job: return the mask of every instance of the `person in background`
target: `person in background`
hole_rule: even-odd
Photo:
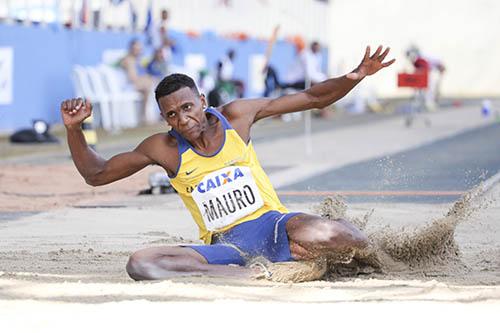
[[[156,49],[160,49],[162,51],[164,60],[167,64],[171,63],[173,54],[175,51],[175,42],[169,37],[168,24],[169,17],[169,13],[166,9],[162,9],[160,18],[160,22],[157,24],[153,24],[152,27],[148,33],[151,41],[151,45]]]
[[[295,44],[297,53],[296,58],[289,70],[285,78],[285,80],[281,85],[282,89],[290,88],[300,90],[306,88],[306,83],[308,80],[311,86],[325,80],[327,76],[321,70],[322,66],[321,49],[320,45],[317,41],[312,42],[309,49],[305,49],[303,40],[299,38],[295,38]]]
[[[316,41],[311,43],[310,49],[305,52],[306,60],[306,71],[307,75],[310,79],[313,84],[321,82],[327,79],[327,75],[322,71],[323,64],[320,44]]]
[[[428,82],[428,87],[424,90],[425,98],[425,105],[428,110],[434,110],[438,102],[440,91],[440,86],[443,74],[445,71],[445,67],[441,60],[431,56],[422,53],[419,48],[415,46],[412,46],[407,50],[406,55],[414,67],[416,72],[422,72],[427,74]]]
[[[287,74],[285,82],[281,84],[281,89],[286,89],[303,90],[327,79],[326,74],[322,72],[322,65],[321,46],[316,40],[311,43],[309,48],[305,48],[303,40],[300,38],[296,38],[295,42],[296,46],[297,55],[295,60]],[[330,115],[327,109],[322,109],[313,113],[315,115],[324,118],[328,118]]]
[[[210,73],[208,69],[203,69],[198,72],[198,80],[197,84],[199,89],[201,93],[207,96],[214,88],[216,84],[215,79]]]
[[[230,84],[234,86],[235,91],[238,98],[242,98],[244,94],[244,85],[242,81],[234,78],[234,64],[235,52],[233,49],[229,49],[223,58],[218,61],[217,66],[217,82],[224,84]]]
[[[120,67],[123,68],[126,73],[128,81],[132,84],[135,89],[140,92],[142,96],[141,111],[141,123],[146,123],[146,108],[149,97],[153,89],[155,82],[152,76],[147,73],[145,68],[140,64],[140,59],[142,52],[142,43],[137,39],[130,40],[128,52],[124,58],[120,62]]]
[[[168,65],[164,57],[164,55],[161,49],[155,49],[153,56],[149,63],[147,65],[146,69],[148,74],[152,76],[156,79],[160,80],[167,75],[168,71]]]
[[[311,85],[312,85],[325,80],[327,76],[322,71],[322,61],[320,44],[316,41],[311,44],[310,49],[304,49],[305,44],[302,38],[297,36],[294,40],[296,51],[296,57],[285,78],[285,80],[280,80],[276,70],[271,66],[266,66],[265,70],[266,74],[265,79],[265,88],[264,97],[270,96],[277,89],[290,89],[301,90],[306,88],[306,81],[309,80]]]

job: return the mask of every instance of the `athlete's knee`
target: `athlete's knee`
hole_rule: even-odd
[[[339,219],[334,221],[330,221],[329,226],[327,229],[326,235],[328,238],[328,242],[331,247],[336,248],[349,248],[360,249],[365,248],[368,244],[368,239],[365,234],[358,229],[347,221],[342,219]]]
[[[128,274],[132,279],[137,281],[149,279],[147,272],[147,265],[148,265],[146,257],[140,254],[140,252],[136,252],[130,256],[126,266],[126,270]]]
[[[155,273],[156,271],[157,261],[160,257],[160,256],[149,252],[149,248],[144,250],[140,250],[134,253],[130,256],[126,266],[126,270],[129,276],[133,279],[137,281],[144,280],[153,280],[158,279]],[[168,259],[161,256],[164,265]]]
[[[368,240],[366,236],[357,228],[345,220],[341,219],[333,220],[327,220],[319,218],[310,221],[305,225],[301,236],[303,236],[307,243],[320,244],[322,246],[330,249],[341,250],[348,248],[363,248],[367,246]]]

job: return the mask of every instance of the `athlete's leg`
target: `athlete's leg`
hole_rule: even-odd
[[[210,276],[241,277],[246,278],[252,277],[259,272],[257,270],[241,266],[218,265],[210,264],[207,261],[201,254],[189,247],[173,246],[161,246],[139,250],[131,255],[126,267],[127,272],[132,279],[137,280],[155,280],[164,279],[177,276],[198,275],[202,274]]]
[[[343,219],[333,220],[322,219],[321,217],[307,214],[299,214],[290,219],[286,224],[286,228],[289,238],[292,257],[298,260],[305,259],[314,259],[320,257],[348,251],[364,249],[368,244],[368,239],[362,232],[349,222]]]

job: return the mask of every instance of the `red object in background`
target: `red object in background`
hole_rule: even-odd
[[[244,32],[233,32],[225,35],[225,37],[236,40],[241,41],[245,41],[249,39],[250,37],[249,35]]]
[[[248,34],[244,33],[245,32],[241,32],[236,34],[236,39],[240,40],[241,41],[245,41],[249,39],[249,38]]]
[[[420,72],[410,73],[398,73],[397,82],[398,87],[408,87],[420,89],[424,89],[428,87],[428,75],[427,71],[418,71]]]
[[[191,38],[198,38],[200,37],[200,33],[196,31],[192,30],[190,30],[186,32],[187,36],[189,36]]]
[[[429,72],[431,70],[431,66],[429,62],[425,59],[421,57],[417,57],[417,58],[414,62],[414,66],[417,72],[418,71],[425,71]]]

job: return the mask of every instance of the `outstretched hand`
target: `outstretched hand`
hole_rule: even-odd
[[[72,99],[66,100],[61,103],[61,107],[60,109],[64,125],[68,128],[79,128],[84,120],[90,116],[92,112],[92,105],[89,100],[85,100],[81,98],[74,98]]]
[[[374,54],[370,56],[370,46],[367,46],[364,57],[359,66],[351,73],[347,74],[347,78],[354,80],[360,80],[366,76],[374,74],[381,69],[389,66],[395,62],[395,58],[387,62],[383,62],[390,50],[388,46],[382,53],[383,47],[380,45],[377,49]]]

